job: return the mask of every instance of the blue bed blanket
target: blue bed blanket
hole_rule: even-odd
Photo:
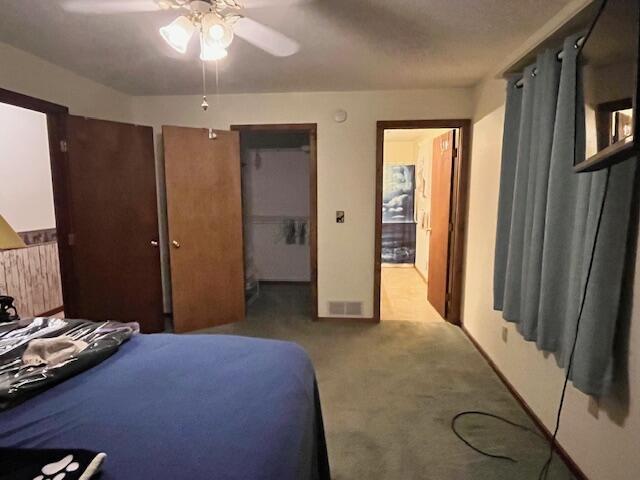
[[[319,400],[313,367],[305,352],[293,343],[219,335],[158,335],[137,335],[122,346],[118,353],[96,366],[48,390],[12,409],[0,413],[0,447],[41,448],[80,448],[108,453],[103,469],[102,480],[253,479],[286,480],[329,479],[329,468]]]

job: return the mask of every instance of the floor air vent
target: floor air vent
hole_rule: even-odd
[[[345,302],[345,311],[346,315],[362,316],[362,302]]]
[[[334,315],[361,316],[362,314],[362,302],[344,302],[330,301],[328,302],[329,314]]]

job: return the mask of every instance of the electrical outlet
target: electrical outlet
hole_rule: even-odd
[[[505,343],[507,343],[508,337],[508,331],[507,327],[503,326],[502,328],[501,335],[502,341]]]

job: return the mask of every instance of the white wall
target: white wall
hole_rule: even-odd
[[[126,121],[130,120],[130,97],[117,91],[87,79],[21,50],[0,42],[0,87],[9,90],[63,105],[69,107],[70,113],[79,115],[111,120]]]
[[[395,140],[385,139],[383,153],[383,161],[385,164],[402,165],[415,165],[417,160],[416,153],[416,142],[413,140]]]
[[[271,281],[289,281],[308,282],[310,278],[310,265],[308,235],[304,244],[287,244],[282,234],[283,221],[287,218],[309,218],[309,153],[298,149],[250,149],[243,154],[243,212],[245,219],[245,248],[249,250],[252,264],[257,279]]]
[[[469,209],[466,249],[463,313],[464,325],[548,428],[552,429],[565,371],[558,368],[552,356],[546,356],[531,343],[524,341],[511,324],[503,321],[500,313],[492,310],[492,282],[504,110],[505,86],[504,81],[488,80],[476,88],[471,172],[470,176]],[[558,440],[591,480],[637,480],[640,469],[640,457],[637,452],[640,441],[640,357],[638,349],[640,345],[640,283],[637,273],[633,296],[634,301],[630,331],[629,382],[628,392],[619,392],[597,403],[571,386],[568,391]],[[502,327],[508,329],[507,343],[501,340]],[[640,257],[636,262],[635,272],[640,272]]]
[[[0,65],[10,68],[0,68],[0,87],[64,105],[74,114],[155,126],[156,133],[163,124],[202,127],[228,128],[231,124],[260,123],[318,123],[318,238],[319,314],[328,317],[327,304],[328,300],[349,301],[363,301],[365,317],[373,315],[373,281],[376,120],[468,118],[472,115],[472,94],[470,89],[438,89],[407,91],[225,95],[213,100],[207,114],[199,109],[201,101],[198,96],[131,97],[77,75],[25,52],[0,43]],[[333,112],[340,107],[349,113],[348,121],[340,125],[333,121]],[[346,224],[335,224],[335,210],[346,210]],[[160,186],[162,183],[162,168],[158,168]],[[168,283],[165,269],[163,281],[166,288]],[[162,258],[167,261],[166,250]],[[161,211],[163,200],[159,197]],[[161,240],[165,239],[161,230]]]
[[[470,89],[432,89],[419,91],[257,94],[253,95],[225,95],[210,99],[211,106],[206,114],[199,107],[201,99],[197,96],[133,97],[133,118],[136,123],[155,126],[157,133],[163,124],[226,129],[235,124],[293,123],[318,123],[318,272],[319,316],[328,316],[327,301],[363,301],[363,315],[370,318],[373,313],[373,286],[376,138],[376,120],[470,118],[472,111],[472,94]],[[350,117],[344,124],[333,122],[333,112],[338,109],[345,109]],[[338,224],[334,221],[337,209],[346,211],[346,223]]]
[[[17,232],[55,228],[55,221],[51,172],[46,118],[44,114],[0,103],[0,169],[2,180],[0,191],[0,213]]]

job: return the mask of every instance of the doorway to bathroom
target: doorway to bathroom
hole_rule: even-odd
[[[374,284],[375,318],[379,321],[439,321],[460,322],[459,309],[465,199],[466,162],[469,121],[448,121],[378,122],[378,130],[375,280]]]

